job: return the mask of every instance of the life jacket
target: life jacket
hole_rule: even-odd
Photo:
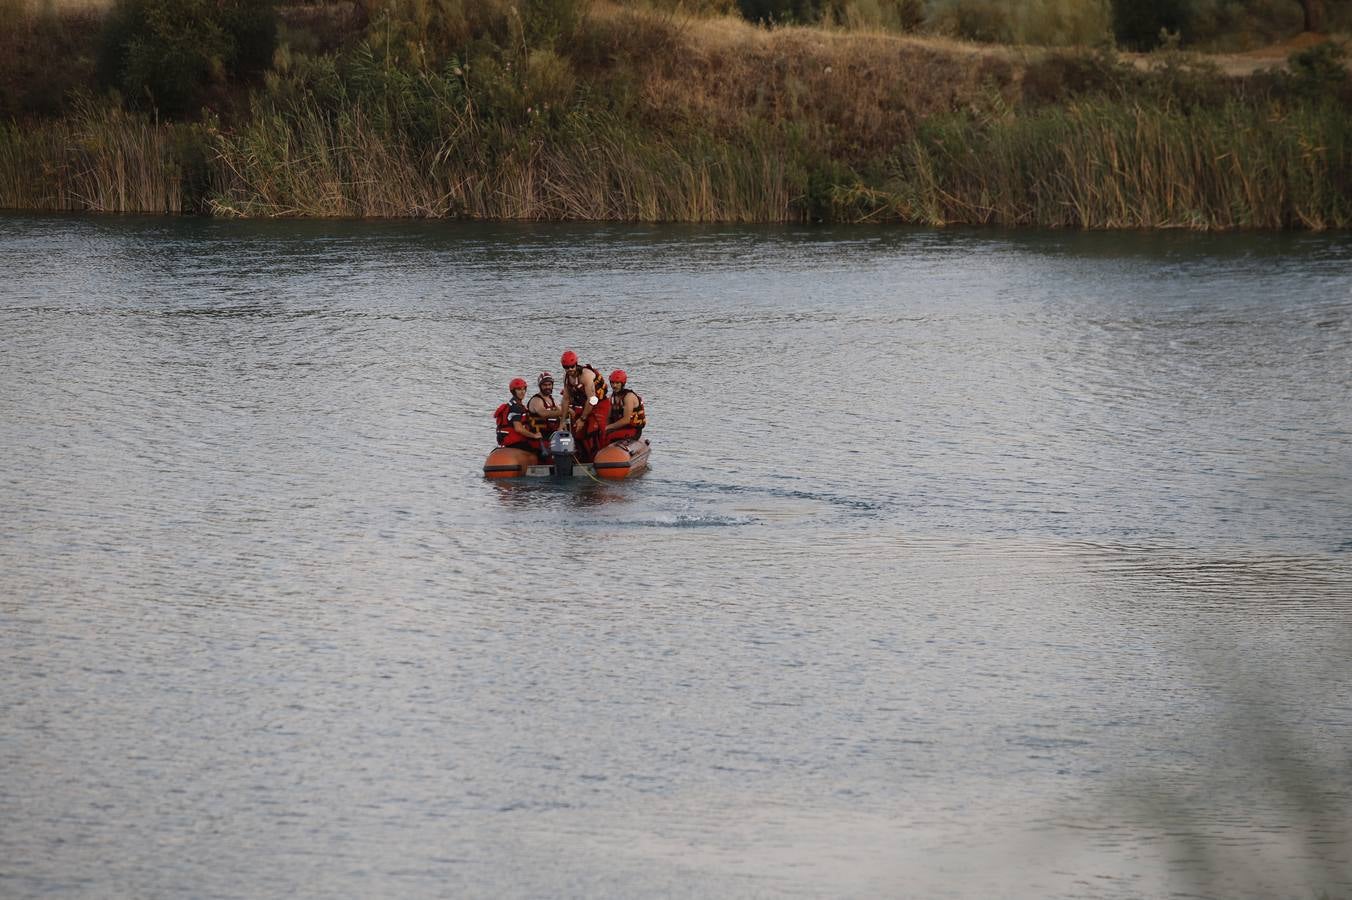
[[[557,420],[547,418],[528,412],[527,426],[540,432],[546,439],[557,429]],[[529,399],[531,400],[540,399],[547,410],[555,410],[559,408],[553,396],[546,396],[542,392],[538,392]]]
[[[594,393],[599,402],[605,399],[607,392],[607,383],[605,379],[593,366],[583,364],[580,376],[575,379],[569,375],[565,375],[564,379],[565,387],[571,407],[576,411],[581,409],[587,402],[587,396],[583,380],[589,373],[593,380]]]
[[[625,387],[616,392],[613,396],[609,420],[610,424],[621,421],[624,417],[624,402],[627,394],[633,394],[637,399],[638,403],[625,426],[609,432],[607,436],[608,440],[612,442],[641,436],[642,431],[646,424],[646,414],[642,398],[635,392]]]
[[[497,441],[498,445],[503,447],[522,446],[534,446],[535,439],[520,435],[513,426],[514,422],[525,422],[529,412],[520,402],[514,399],[503,403],[494,412]]]

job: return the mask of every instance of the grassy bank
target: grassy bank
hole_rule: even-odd
[[[991,124],[960,117],[935,122],[904,148],[904,163],[882,191],[836,191],[840,206],[859,211],[851,218],[877,217],[935,224],[958,222],[1072,228],[1310,229],[1345,228],[1352,224],[1352,122],[1338,110],[1306,102],[1286,109],[1267,108],[1261,113],[1239,102],[1184,112],[1097,99]]]
[[[210,112],[167,122],[156,110],[93,90],[73,93],[59,113],[13,118],[0,129],[0,206],[29,209],[203,213],[238,216],[385,216],[722,222],[853,221],[1095,228],[1344,228],[1352,226],[1352,97],[1338,50],[1317,46],[1286,71],[1231,77],[1184,55],[1165,56],[1147,73],[1104,51],[995,50],[936,39],[834,28],[760,28],[726,17],[690,18],[648,9],[539,3],[536,10],[563,12],[543,31],[506,7],[483,6],[478,18],[462,16],[442,30],[392,17],[359,23],[348,6],[284,9],[281,41],[265,71],[233,90],[207,83]]]

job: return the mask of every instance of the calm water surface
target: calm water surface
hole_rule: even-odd
[[[1291,897],[1352,895],[1352,237],[430,225],[8,217],[0,230],[0,896],[177,897],[486,896]],[[565,345],[602,368],[625,367],[648,405],[654,469],[633,484],[487,484],[479,472],[508,379],[556,366]]]

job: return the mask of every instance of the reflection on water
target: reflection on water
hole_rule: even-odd
[[[1347,733],[1352,720],[1352,242],[1341,236],[1099,235],[907,230],[232,222],[49,217],[0,220],[0,658],[8,677],[0,690],[0,893],[157,896],[746,895],[982,897],[1337,896],[1352,892]],[[486,483],[479,474],[506,379],[551,367],[566,344],[600,367],[626,367],[650,414],[654,468],[634,483]]]

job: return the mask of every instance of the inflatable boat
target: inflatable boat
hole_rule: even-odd
[[[604,479],[621,480],[638,474],[647,469],[651,447],[648,440],[640,438],[632,438],[611,443],[600,450],[596,455],[592,464],[596,475]]]
[[[601,449],[590,464],[577,462],[575,440],[568,431],[558,431],[551,436],[549,457],[544,462],[533,452],[516,447],[497,447],[490,452],[483,466],[484,476],[490,479],[523,478],[550,478],[558,480],[573,478],[591,478],[611,480],[620,480],[636,476],[647,469],[651,449],[649,440],[639,438],[617,441]]]

